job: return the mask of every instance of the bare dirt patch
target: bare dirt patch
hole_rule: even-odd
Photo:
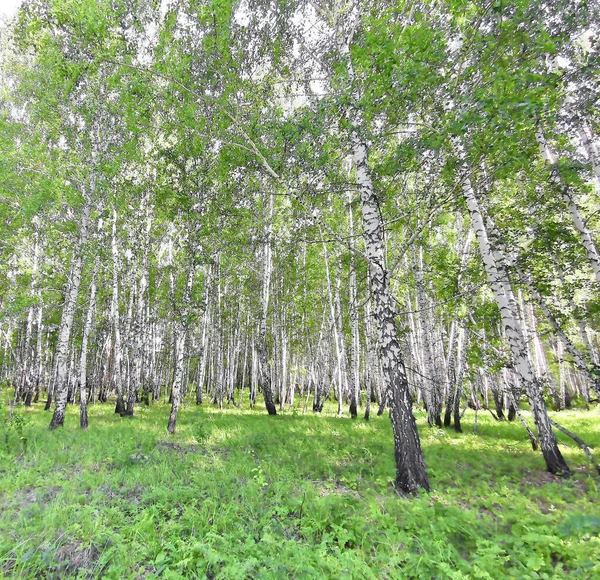
[[[526,485],[535,487],[552,483],[563,483],[566,479],[545,471],[528,471],[525,475],[522,480]]]
[[[33,486],[27,486],[15,492],[13,499],[5,498],[3,507],[7,508],[12,505],[18,504],[22,509],[40,502],[45,504],[52,502],[63,489],[61,486],[53,486],[45,488],[41,488]]]
[[[590,471],[584,467],[583,470],[579,469],[574,470],[574,476],[566,477],[561,477],[545,471],[526,471],[523,477],[521,489],[524,491],[528,489],[535,488],[554,483],[567,487],[572,487],[579,496],[584,495],[588,489],[587,483],[576,476],[580,474],[586,474]]]
[[[160,453],[175,453],[182,457],[190,453],[198,453],[204,456],[209,455],[218,456],[226,460],[232,452],[228,447],[218,447],[214,446],[206,447],[199,446],[192,444],[186,445],[170,441],[164,440],[159,442],[158,441],[154,449]]]
[[[198,452],[198,447],[195,445],[183,445],[179,443],[170,441],[163,440],[158,442],[155,447],[155,449],[162,453],[169,452],[174,452],[181,455],[185,455],[188,453],[194,453]]]
[[[356,491],[344,485],[338,480],[327,481],[313,480],[312,482],[320,497],[324,497],[332,495],[347,496],[358,498],[362,497]]]
[[[100,553],[94,545],[83,547],[81,540],[73,540],[61,546],[56,553],[56,560],[59,564],[60,570],[69,573],[75,572],[80,577],[91,578],[95,575],[94,571],[95,565],[100,555]],[[87,571],[89,573],[82,576],[81,572]]]
[[[123,485],[116,489],[108,485],[103,485],[98,488],[98,491],[101,492],[103,498],[102,505],[111,505],[122,502],[125,502],[129,505],[136,505],[140,503],[142,496],[145,491],[145,488],[139,485],[132,488],[128,488]]]

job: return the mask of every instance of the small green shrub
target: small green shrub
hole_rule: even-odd
[[[15,453],[25,454],[27,452],[29,436],[27,428],[30,422],[30,418],[20,413],[13,409],[5,409],[0,401],[0,430],[4,452],[8,455]]]

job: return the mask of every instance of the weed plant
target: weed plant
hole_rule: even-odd
[[[561,450],[576,473],[564,480],[546,473],[541,455],[532,450],[520,423],[497,422],[480,412],[477,435],[472,434],[474,415],[469,411],[463,419],[464,435],[426,427],[424,415],[418,414],[419,427],[433,491],[408,500],[397,496],[392,484],[394,470],[391,428],[385,416],[366,421],[335,417],[333,407],[318,415],[290,412],[269,418],[262,408],[217,410],[210,407],[182,406],[174,437],[165,433],[169,409],[163,405],[137,409],[133,419],[115,416],[112,405],[91,405],[89,431],[78,430],[78,408],[70,407],[63,430],[48,431],[49,416],[39,404],[30,409],[16,408],[22,426],[10,428],[7,444],[0,447],[0,578],[168,578],[495,578],[600,578],[600,507],[598,501],[599,477],[575,443],[558,433]],[[600,416],[597,410],[554,413],[565,427],[577,432],[590,446],[600,449]]]

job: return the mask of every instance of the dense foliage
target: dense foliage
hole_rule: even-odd
[[[593,463],[591,414],[548,414],[574,407],[593,407],[600,399],[600,228],[599,5],[583,0],[303,1],[240,0],[24,0],[15,17],[0,30],[0,386],[6,409],[6,440],[24,429],[20,408],[46,406],[51,429],[62,427],[77,402],[82,430],[97,421],[140,447],[138,470],[190,468],[181,444],[167,443],[184,457],[161,460],[150,435],[159,414],[150,405],[169,401],[168,433],[206,429],[211,420],[244,432],[245,439],[281,455],[283,448],[261,438],[282,423],[292,432],[310,427],[316,436],[293,441],[293,455],[317,457],[330,422],[307,417],[329,405],[357,420],[343,428],[349,449],[370,454],[371,435],[384,446],[380,429],[356,418],[388,413],[392,423],[396,490],[403,495],[439,488],[447,474],[436,467],[436,448],[462,441],[486,453],[485,432],[526,433],[533,449],[540,451],[549,477],[573,475],[581,464],[562,438],[566,433]],[[284,527],[303,487],[294,483],[281,513],[268,511],[269,538],[304,538],[323,549],[319,566],[307,556],[305,573],[342,574],[345,547],[361,552],[366,529],[336,532],[329,507],[315,507],[329,523],[319,531]],[[471,562],[484,575],[520,571],[506,560],[512,548],[490,543],[491,530],[480,535],[450,530],[433,544],[450,551],[438,561],[461,568],[465,550],[484,560],[504,554],[502,567]],[[561,533],[551,532],[547,552],[525,565],[532,570],[581,572],[590,562],[580,555],[566,557]],[[205,542],[196,554],[149,539],[143,559],[167,570],[174,551],[181,562],[212,562],[212,548]],[[257,488],[276,489],[306,475],[293,472],[276,481],[277,456],[270,467],[252,467]],[[462,439],[441,429],[464,432],[469,410],[489,412],[498,424]],[[34,437],[21,435],[22,444],[46,446],[51,458],[60,442],[75,435],[37,432]],[[391,563],[403,544],[411,554],[429,553],[397,535],[414,525],[408,522],[383,550]],[[516,477],[508,447],[489,477]],[[370,539],[357,559],[371,575],[378,553]],[[104,406],[88,415],[88,404],[110,402],[119,416],[136,418],[117,427]],[[423,557],[411,563],[423,576],[447,573]],[[225,459],[213,450],[188,461],[217,465]],[[247,479],[248,462],[235,459],[224,466]],[[381,508],[374,529],[389,529],[388,508]],[[415,417],[423,406],[430,431],[418,431]],[[212,411],[186,411],[183,424],[178,411],[191,401]],[[232,511],[233,496],[212,496],[211,501]],[[240,575],[260,573],[262,564],[249,563]],[[243,552],[218,566],[242,566]],[[352,503],[363,496],[349,492],[335,501]],[[425,509],[431,500],[420,497],[411,509]],[[217,418],[212,406],[237,413]],[[271,417],[258,418],[255,409],[264,406]],[[442,535],[443,516],[430,525]],[[24,551],[5,560],[24,563]],[[226,454],[244,455],[235,445]]]

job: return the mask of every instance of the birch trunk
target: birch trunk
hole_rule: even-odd
[[[134,323],[133,305],[136,300],[137,288],[137,283],[134,272],[132,270],[131,275],[130,291],[126,318],[125,331],[125,342],[126,346],[124,350],[125,356],[125,368],[124,397],[126,406],[124,416],[133,416],[134,412],[134,405],[137,394],[137,383],[134,377],[131,376],[135,374],[135,361],[133,360],[136,356],[135,341],[132,334]]]
[[[352,418],[356,418],[358,414],[358,408],[360,401],[360,347],[359,324],[359,316],[357,300],[357,288],[355,258],[354,253],[350,252],[349,293],[350,304],[351,348],[350,356],[351,360],[350,387],[350,403],[349,410]],[[350,239],[351,246],[354,246],[354,220],[352,206],[352,198],[350,195],[348,213],[349,217]]]
[[[404,492],[415,493],[421,487],[429,491],[429,483],[415,419],[412,410],[412,402],[398,338],[395,318],[396,314],[390,290],[389,274],[384,259],[384,230],[378,201],[372,183],[368,162],[368,152],[366,146],[355,129],[352,133],[353,156],[361,199],[365,247],[369,264],[371,289],[384,375],[389,396],[390,416],[393,428],[396,466],[396,487]]]
[[[112,295],[112,319],[114,335],[114,371],[115,385],[117,392],[117,400],[115,408],[115,412],[123,417],[126,411],[123,395],[123,380],[121,364],[122,360],[122,350],[120,324],[119,301],[118,262],[117,229],[117,211],[113,208],[112,242],[111,242],[113,266]]]
[[[417,298],[418,312],[421,328],[421,339],[424,367],[423,392],[427,407],[428,423],[430,427],[435,425],[442,428],[441,415],[441,399],[439,391],[439,387],[436,380],[436,369],[433,356],[432,341],[433,337],[432,318],[433,313],[429,309],[428,299],[425,289],[425,284],[423,276],[423,249],[419,246],[419,251],[418,264],[415,265],[415,276],[417,284]]]
[[[375,370],[377,367],[377,363],[376,340],[373,335],[371,305],[371,300],[366,300],[364,308],[365,314],[364,318],[365,322],[366,356],[365,372],[366,376],[365,380],[366,384],[365,420],[370,420],[371,401],[373,393],[373,383],[377,374]]]
[[[37,304],[30,307],[27,324],[27,332],[25,350],[25,356],[23,377],[24,403],[27,406],[31,406],[33,391],[35,385],[36,363],[36,357],[31,346],[31,341],[34,324],[37,324],[37,340],[39,345],[40,338],[41,310],[41,297],[39,292],[40,282],[40,259],[41,261],[40,237],[38,229],[36,227],[32,275],[31,293],[36,299]]]
[[[594,137],[590,128],[585,123],[579,123],[577,130],[581,143],[592,166],[592,168],[596,181],[596,187],[599,192],[600,190],[600,154],[594,141]]]
[[[460,399],[462,391],[462,376],[466,354],[464,330],[461,325],[459,332],[458,347],[458,352],[455,356],[455,344],[458,325],[458,321],[454,319],[451,324],[451,328],[448,349],[448,355],[446,358],[446,379],[447,383],[448,399],[444,422],[444,426],[449,426],[451,422],[451,415],[454,409],[454,427],[456,432],[462,432],[460,425]],[[457,288],[460,289],[464,271],[469,257],[472,240],[472,230],[470,227],[467,232],[461,255],[460,267],[457,278]],[[459,368],[456,373],[456,361],[458,357],[459,363]]]
[[[87,388],[87,363],[88,343],[93,321],[96,297],[96,275],[98,267],[98,261],[96,261],[91,283],[89,304],[83,331],[80,364],[80,428],[84,430],[88,428],[88,422],[87,401],[88,397]]]
[[[44,339],[43,312],[43,308],[40,304],[37,309],[37,338],[36,342],[35,377],[35,391],[34,402],[37,403],[43,382],[45,369],[44,368],[44,362],[45,358],[43,348]]]
[[[565,410],[567,406],[567,396],[565,372],[563,356],[564,352],[563,345],[560,339],[557,339],[552,346],[556,360],[557,360],[559,368],[559,410]]]
[[[199,373],[198,383],[196,389],[196,405],[202,404],[202,394],[206,377],[208,344],[209,336],[210,314],[210,302],[211,271],[209,267],[206,271],[204,282],[204,296],[202,306],[203,313],[202,322],[202,330],[200,350],[198,359]]]
[[[84,248],[87,240],[91,205],[90,199],[86,197],[80,223],[79,242],[74,254],[70,270],[69,281],[62,313],[56,350],[56,377],[54,387],[55,407],[50,426],[51,430],[63,425],[65,416],[68,394],[67,368],[69,352],[69,346],[79,290],[83,265]]]
[[[500,311],[503,326],[511,351],[516,371],[522,385],[526,390],[540,441],[540,446],[549,472],[556,474],[569,474],[569,468],[560,451],[548,416],[541,385],[535,376],[529,360],[522,328],[517,313],[516,306],[504,264],[496,262],[476,196],[470,180],[466,178],[463,185],[463,191],[486,271]]]
[[[337,317],[333,293],[329,264],[327,248],[325,243],[323,243],[323,253],[325,266],[330,314],[334,342],[337,364],[336,373],[337,371],[337,379],[336,383],[338,387],[337,399],[338,401],[338,417],[343,414],[342,400],[343,396],[343,368],[342,355],[340,341],[340,333],[338,327]]]
[[[562,329],[551,310],[533,284],[529,278],[528,282],[530,290],[538,305],[544,313],[554,332],[571,356],[572,356],[576,366],[585,374],[595,392],[600,396],[600,369],[594,361],[588,361]]]
[[[462,326],[459,331],[458,348],[458,365],[457,374],[454,386],[453,405],[454,430],[461,434],[462,430],[460,422],[461,418],[460,403],[463,387],[463,382],[465,373],[466,363],[468,333]]]
[[[259,373],[259,383],[263,394],[265,405],[269,415],[276,415],[277,411],[273,400],[272,379],[268,353],[267,336],[267,328],[269,304],[270,288],[272,269],[272,223],[274,211],[274,196],[271,192],[269,199],[268,222],[265,235],[263,258],[262,313],[258,341]]]
[[[600,282],[600,255],[591,232],[588,228],[585,220],[582,216],[579,208],[572,195],[571,189],[561,178],[558,166],[558,161],[556,156],[549,146],[542,132],[539,130],[536,136],[542,157],[547,161],[551,168],[551,181],[561,190],[561,195],[565,204],[579,238],[587,254],[589,262],[594,272],[597,281]]]
[[[361,133],[364,122],[361,112],[357,107],[350,106],[348,112],[350,124],[350,144],[360,198],[365,247],[370,275],[370,286],[384,378],[389,396],[390,415],[394,437],[396,472],[395,484],[398,490],[405,493],[416,493],[420,487],[429,490],[429,482],[414,415],[412,411],[412,402],[396,327],[396,312],[390,289],[390,277],[385,260],[384,226],[381,215],[379,202],[373,186],[369,165],[367,144]],[[327,18],[331,16],[336,28],[335,33],[340,55],[345,61],[348,78],[351,85],[355,77],[350,50],[351,35],[346,35],[341,26],[341,13],[331,12],[321,9],[321,13]],[[353,99],[358,100],[358,95],[352,94]]]
[[[183,310],[180,314],[176,326],[175,353],[175,370],[171,393],[171,408],[167,431],[172,434],[175,432],[177,417],[182,398],[183,382],[183,378],[185,367],[185,353],[189,322],[189,304],[194,276],[194,267],[192,264],[189,271],[183,298]]]
[[[147,400],[146,382],[144,378],[144,365],[146,349],[146,343],[148,334],[147,323],[145,316],[145,297],[147,286],[146,268],[142,265],[142,271],[140,276],[135,321],[136,332],[133,338],[134,342],[133,373],[133,382],[132,389],[134,393],[138,393],[142,390],[141,400]],[[127,412],[132,415],[134,410],[133,405],[129,409],[129,400]]]
[[[175,432],[176,423],[181,396],[181,391],[185,357],[185,349],[186,333],[182,326],[178,324],[177,334],[175,342],[175,347],[176,351],[175,370],[172,388],[171,399],[171,408],[167,430],[171,434]]]

